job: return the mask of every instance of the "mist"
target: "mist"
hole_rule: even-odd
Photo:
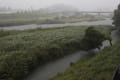
[[[44,8],[57,4],[61,4],[70,5],[75,7],[82,11],[112,11],[117,7],[120,2],[119,0],[0,0],[0,7],[10,7],[14,9],[22,9],[26,10],[27,9],[37,9]]]

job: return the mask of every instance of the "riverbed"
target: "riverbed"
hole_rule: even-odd
[[[43,28],[50,28],[63,27],[77,26],[89,26],[102,25],[112,25],[112,20],[109,18],[104,19],[106,20],[92,21],[87,21],[81,22],[71,23],[57,24],[43,24],[39,25],[35,24],[26,25],[14,26],[8,26],[0,27],[0,29],[7,30],[25,30],[30,29]]]

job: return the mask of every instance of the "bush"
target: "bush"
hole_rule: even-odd
[[[102,46],[102,43],[105,39],[105,34],[104,34],[97,30],[93,27],[89,27],[88,29],[86,29],[85,33],[86,31],[84,38],[82,40],[83,49],[88,50],[95,49],[96,48],[100,49],[100,46]]]

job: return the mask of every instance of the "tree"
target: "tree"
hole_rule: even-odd
[[[114,15],[113,20],[114,20],[113,24],[120,30],[120,5],[118,5],[118,10],[117,8],[114,12]]]
[[[104,34],[97,30],[93,27],[89,27],[85,32],[86,32],[84,38],[82,40],[82,48],[85,50],[89,50],[97,48],[98,48],[99,50],[102,45],[102,43],[106,38]]]

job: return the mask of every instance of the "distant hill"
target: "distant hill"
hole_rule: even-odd
[[[42,10],[44,10],[51,13],[62,12],[76,12],[80,11],[76,8],[70,5],[60,4],[57,4],[50,6],[44,9]]]
[[[54,16],[57,15],[67,16],[75,14],[76,12],[80,12],[79,11],[76,7],[70,5],[62,4],[54,4],[56,5],[48,6],[48,7],[37,10],[33,10],[35,9],[31,10],[33,9],[29,10],[15,9],[13,9],[9,7],[0,7],[0,13],[8,13],[17,12],[21,12],[24,13],[22,12],[28,13],[41,14],[54,15]]]

